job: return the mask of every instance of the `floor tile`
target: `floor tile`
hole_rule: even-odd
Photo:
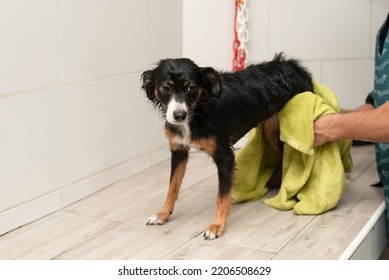
[[[51,259],[81,244],[111,228],[118,224],[112,222],[73,214],[67,212],[59,211],[40,220],[13,231],[1,237],[0,238],[0,259]]]

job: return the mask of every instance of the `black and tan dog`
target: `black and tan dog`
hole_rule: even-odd
[[[143,86],[148,98],[162,113],[166,120],[165,129],[171,147],[171,172],[169,189],[165,203],[160,211],[147,220],[147,225],[160,225],[166,223],[174,208],[185,171],[191,146],[202,150],[212,157],[217,167],[219,183],[216,217],[204,234],[205,239],[214,239],[223,235],[230,208],[231,200],[230,194],[233,183],[235,163],[232,145],[253,128],[269,119],[279,111],[294,95],[306,91],[312,91],[313,87],[310,74],[294,59],[285,59],[280,53],[270,62],[250,66],[242,71],[230,73],[220,73],[209,67],[201,68],[188,58],[161,60],[157,67],[142,74]],[[275,134],[271,131],[267,135],[271,137]]]

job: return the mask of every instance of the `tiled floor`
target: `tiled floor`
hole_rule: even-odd
[[[147,218],[160,208],[165,198],[169,174],[170,163],[166,161],[139,174],[118,183],[55,213],[0,237],[0,259],[338,259],[383,200],[383,189],[368,186],[377,180],[374,159],[374,147],[353,147],[354,170],[347,175],[348,186],[336,209],[317,216],[298,216],[289,211],[281,211],[268,207],[261,201],[233,205],[226,233],[223,237],[213,241],[205,241],[201,235],[214,216],[217,187],[216,169],[210,158],[199,152],[192,153],[178,203],[168,223],[163,226],[145,226]]]

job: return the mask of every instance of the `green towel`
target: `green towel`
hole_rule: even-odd
[[[280,138],[284,145],[282,160],[282,181],[279,191],[275,196],[264,201],[269,206],[282,210],[289,210],[293,209],[296,214],[319,214],[334,208],[341,197],[346,185],[345,173],[352,170],[352,162],[350,153],[351,141],[337,141],[328,143],[316,148],[313,147],[314,136],[313,123],[316,118],[328,114],[339,112],[339,106],[337,98],[333,92],[321,84],[314,81],[314,92],[305,92],[297,95],[290,100],[279,113],[280,125]],[[257,200],[263,197],[268,191],[266,184],[273,172],[278,160],[276,155],[262,135],[262,127],[259,126],[250,131],[247,142],[243,148],[236,155],[237,170],[235,176],[235,181],[232,191],[233,203]]]

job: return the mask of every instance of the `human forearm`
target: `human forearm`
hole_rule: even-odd
[[[368,103],[366,103],[354,109],[343,109],[342,107],[341,112],[342,114],[346,113],[350,113],[360,111],[365,111],[374,109],[374,106]]]
[[[315,138],[314,146],[318,146],[330,141],[345,139],[358,140],[365,140],[375,142],[389,142],[389,101],[379,108],[372,110],[354,112],[346,114],[338,114],[328,115],[318,119],[314,124]]]

